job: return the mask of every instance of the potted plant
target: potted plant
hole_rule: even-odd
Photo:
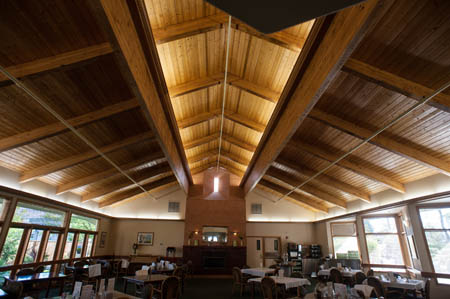
[[[134,251],[134,255],[136,255],[137,247],[138,249],[138,244],[136,243],[134,243],[132,247]]]
[[[189,233],[188,238],[188,246],[192,245],[191,244],[191,240],[194,234],[194,231],[193,231]]]
[[[244,237],[240,234],[239,233],[238,237],[241,241],[241,246],[244,246],[244,242],[243,241]]]

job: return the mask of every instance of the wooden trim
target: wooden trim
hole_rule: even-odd
[[[74,234],[73,240],[71,248],[70,257],[70,259],[74,259],[76,255],[76,251],[78,243],[80,233],[76,232],[73,232]],[[71,232],[70,232],[68,233],[73,233]],[[67,239],[66,242],[67,244]],[[81,255],[80,257],[82,257]]]
[[[376,264],[365,263],[361,264],[362,267],[366,267],[373,268],[371,267],[382,268],[395,268],[402,269],[406,269],[408,268],[404,265],[399,265],[381,264]]]
[[[83,233],[84,234],[84,238],[82,248],[81,257],[86,257],[86,252],[87,248],[88,238],[89,234]]]
[[[2,251],[4,243],[5,243],[9,229],[11,223],[14,215],[17,203],[17,199],[18,198],[14,197],[12,199],[8,200],[7,204],[4,209],[7,212],[3,222],[0,234],[0,255]]]
[[[44,230],[41,239],[37,257],[36,260],[36,262],[42,262],[45,252],[46,249],[50,231],[48,230]]]
[[[417,216],[418,217],[421,230],[421,233],[425,244],[424,244],[426,248],[426,255],[430,266],[434,274],[436,272],[429,248],[428,241],[426,237],[425,231],[422,220],[420,216],[420,207],[418,206],[416,206],[416,210]]]
[[[445,278],[450,279],[450,274],[442,273],[427,272],[421,271],[421,275],[425,277],[434,278]]]
[[[32,229],[29,228],[25,228],[23,232],[21,240],[18,247],[16,256],[14,264],[16,265],[19,264],[23,264],[23,262],[26,252],[27,246],[29,242],[32,230]]]

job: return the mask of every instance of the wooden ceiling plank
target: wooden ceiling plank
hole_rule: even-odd
[[[307,184],[298,189],[309,194],[314,197],[332,204],[339,208],[346,209],[346,202],[315,187]],[[299,186],[302,182],[302,180],[289,175],[281,170],[277,169],[272,166],[267,170],[266,175],[270,176],[294,187]]]
[[[143,193],[142,189],[138,188],[133,188],[135,189],[125,191],[124,193],[120,193],[106,200],[99,203],[99,207],[102,208],[112,205],[136,195]],[[149,192],[150,191],[168,184],[175,182],[176,180],[175,176],[169,176],[159,180],[143,185],[143,188]]]
[[[253,152],[256,150],[256,146],[244,142],[234,137],[227,134],[222,134],[222,139],[230,143],[248,151]]]
[[[385,136],[381,133],[369,142],[390,152],[394,153],[428,168],[435,170],[448,176],[450,176],[450,164],[444,160],[434,157],[407,145]],[[373,132],[356,124],[319,110],[312,110],[309,116],[326,124],[334,128],[347,133],[357,138],[363,139],[367,138],[373,134]]]
[[[133,179],[140,184],[154,177],[170,173],[171,170],[169,165],[166,162],[161,164],[155,165],[137,173],[138,174],[132,175]],[[81,201],[83,202],[107,195],[115,192],[123,188],[134,185],[130,180],[126,180],[120,183],[110,184],[106,186],[101,187],[82,196]],[[138,187],[135,188],[139,189]]]
[[[247,166],[249,162],[234,154],[230,152],[222,151],[221,150],[221,154],[224,158],[247,167]]]
[[[190,158],[188,158],[188,162],[191,164],[206,160],[217,155],[218,151],[206,151]]]
[[[278,155],[292,136],[297,130],[309,112],[338,73],[341,67],[351,54],[369,28],[370,23],[376,19],[377,0],[370,0],[361,4],[350,7],[330,16],[316,20],[310,33],[310,37],[304,47],[300,55],[282,94],[281,103],[277,107],[258,147],[258,151],[253,155],[252,160],[241,183],[246,194],[253,189],[264,174],[267,169]]]
[[[84,162],[95,158],[99,156],[97,152],[93,150],[89,150],[89,151],[76,155],[71,156],[54,162],[49,163],[37,168],[25,172],[20,176],[19,182],[22,183],[41,177]],[[110,152],[115,151],[134,144],[153,138],[152,132],[145,132],[122,140],[99,148],[100,151],[105,154]]]
[[[192,117],[177,121],[179,129],[185,129],[203,122],[208,121],[217,117],[218,114],[217,114],[215,110],[214,112],[206,112],[198,114]]]
[[[358,76],[364,79],[375,83],[385,88],[417,100],[420,100],[434,93],[434,90],[430,88],[397,75],[368,64],[356,59],[350,58],[344,66],[342,70]],[[450,95],[445,93],[440,93],[430,100],[427,104],[443,111],[450,112]]]
[[[403,184],[374,170],[371,169],[352,162],[346,159],[340,161],[337,165],[353,172],[356,174],[363,176],[373,181],[381,184],[389,188],[401,193],[405,193],[405,188]],[[292,141],[291,139],[289,145],[303,150],[318,158],[331,162],[333,162],[339,158],[339,156],[333,152],[327,151],[319,147],[297,141]]]
[[[47,138],[68,130],[65,125],[58,121],[58,122],[18,134],[0,139],[0,152],[8,150]],[[132,99],[108,106],[101,109],[84,114],[67,120],[72,126],[76,127],[88,124],[108,117],[112,115],[116,114],[139,107],[138,99]]]
[[[362,200],[366,202],[370,202],[370,196],[369,194],[354,187],[350,185],[340,181],[328,175],[322,174],[313,180],[322,184],[343,192]],[[313,177],[316,173],[316,171],[310,169],[302,165],[301,166],[285,159],[278,157],[276,162],[281,164],[295,171],[308,177]]]
[[[140,101],[147,119],[177,179],[186,194],[187,193],[192,182],[190,171],[180,137],[160,62],[144,2],[113,0],[99,0],[115,38],[127,67],[122,68],[124,75],[130,81],[133,90]]]
[[[6,68],[7,71],[17,78],[19,78],[38,73],[58,68],[62,66],[73,64],[90,59],[100,56],[112,53],[113,50],[110,44],[106,42],[72,51],[45,58],[39,59],[33,61],[18,65],[11,66]],[[0,83],[9,79],[2,74],[0,74]]]
[[[301,194],[294,192],[289,195],[289,197],[301,203],[303,207],[307,206],[311,210],[315,212],[319,212],[328,213],[328,209],[324,206],[314,202],[306,197],[301,195]],[[260,185],[270,189],[278,193],[283,195],[288,193],[289,191],[288,189],[278,185],[270,181],[263,179],[261,179],[258,183]]]
[[[219,138],[219,133],[216,133],[203,137],[187,142],[184,143],[184,147],[185,149],[189,149],[205,144],[210,142],[218,138]]]
[[[56,194],[59,195],[72,190],[94,183],[96,183],[104,179],[121,174],[117,169],[113,167],[107,170],[100,172],[95,173],[91,175],[82,177],[78,179],[73,180],[65,184],[59,185],[57,188]],[[164,154],[161,152],[154,152],[154,153],[133,161],[129,163],[118,165],[123,171],[127,171],[134,168],[153,161],[157,160],[164,159]]]

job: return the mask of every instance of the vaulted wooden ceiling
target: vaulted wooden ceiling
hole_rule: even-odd
[[[196,179],[196,175],[217,163],[222,102],[223,98],[227,28],[228,16],[203,1],[150,0],[138,1],[103,0],[93,1],[11,1],[2,1],[0,12],[0,65],[31,89],[139,185],[135,184],[68,129],[9,79],[0,74],[0,112],[3,121],[0,131],[0,165],[20,173],[21,182],[38,179],[55,186],[58,194],[70,191],[81,195],[83,201],[96,200],[102,208],[142,193],[177,184],[186,190]],[[450,79],[450,4],[445,1],[368,1],[340,12],[269,35],[264,35],[232,18],[227,88],[220,165],[230,171],[246,192],[258,187],[317,212],[327,212],[330,207],[345,209],[349,201],[358,200],[369,201],[372,194],[388,189],[405,193],[405,184],[438,173],[450,176],[450,91],[445,91],[307,184],[291,193],[294,188],[333,162],[363,139],[369,136]]]

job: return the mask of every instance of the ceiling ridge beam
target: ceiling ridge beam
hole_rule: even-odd
[[[319,183],[340,191],[357,198],[366,202],[370,202],[370,194],[341,181],[336,179],[335,178],[325,174],[323,174],[312,180]],[[307,177],[313,177],[317,172],[302,165],[295,164],[292,162],[285,159],[279,157],[275,162],[278,163],[295,171],[298,173]]]
[[[403,184],[397,181],[370,168],[364,167],[358,164],[354,163],[347,159],[339,161],[338,166],[346,169],[356,174],[364,177],[375,182],[383,185],[391,189],[401,193],[405,193],[405,188]],[[340,155],[336,154],[336,150],[331,151],[327,151],[319,147],[304,143],[305,142],[295,141],[291,140],[288,145],[307,152],[312,155],[318,158],[326,161],[333,162],[338,159]],[[351,156],[347,157],[351,159]]]
[[[94,150],[88,150],[86,152],[70,156],[63,159],[48,163],[42,166],[23,172],[18,182],[22,183],[59,171],[84,162],[96,158],[100,155]],[[104,154],[121,149],[145,140],[154,138],[150,131],[148,131],[119,141],[102,147],[97,148]]]
[[[57,187],[56,196],[84,186],[104,180],[105,179],[122,174],[114,167],[100,172],[94,173],[90,175],[81,177],[77,179],[72,180],[67,183],[59,185]],[[139,166],[158,160],[165,160],[164,154],[161,152],[156,152],[151,154],[134,161],[127,163],[118,165],[124,171],[128,171]]]
[[[131,197],[144,193],[141,188],[133,188],[135,189],[128,190],[118,194],[99,203],[99,207],[102,208],[115,204],[121,201],[123,201]],[[143,188],[148,192],[166,185],[176,182],[176,178],[172,174],[172,176],[165,177],[156,181],[149,183],[143,185]]]
[[[165,163],[158,164],[142,170],[130,176],[134,179],[134,180],[140,184],[154,177],[169,173],[171,170],[169,165],[166,161]],[[130,181],[125,181],[118,183],[112,183],[105,186],[101,187],[82,196],[81,202],[85,202],[96,198],[105,196],[111,193],[119,191],[124,188],[135,185]]]
[[[61,122],[57,122],[21,133],[0,139],[0,152],[8,150],[50,137],[66,131],[69,129]],[[74,127],[77,127],[91,123],[108,117],[113,115],[139,107],[138,100],[133,98],[129,100],[120,102],[112,105],[71,118],[66,121]]]
[[[47,71],[68,65],[91,59],[100,56],[112,53],[114,51],[108,41],[100,44],[94,45],[79,49],[35,60],[25,63],[7,67],[6,70],[15,77],[19,78]],[[0,73],[0,82],[6,81],[9,79],[4,75]]]
[[[339,208],[346,209],[347,205],[345,200],[336,197],[311,185],[312,184],[306,184],[296,190],[307,193],[316,198],[327,202],[332,204]],[[265,174],[283,182],[293,187],[300,185],[303,181],[297,178],[290,176],[286,173],[272,166],[271,166]]]
[[[373,138],[369,142],[390,152],[412,161],[418,164],[444,174],[450,177],[450,164],[444,160],[435,157],[401,143],[391,138],[385,136],[381,133]],[[312,110],[309,116],[330,126],[338,130],[345,132],[350,135],[360,139],[364,139],[370,137],[373,133],[372,131],[362,127],[333,115],[317,110]]]
[[[322,212],[327,214],[328,212],[328,208],[322,205],[312,201],[307,197],[296,192],[292,192],[288,197],[289,197],[300,203],[302,207],[307,208],[315,212]],[[260,185],[264,187],[272,190],[278,193],[283,195],[288,193],[290,190],[274,183],[263,178],[257,183]],[[307,207],[304,206],[306,205]]]
[[[383,70],[359,60],[351,58],[349,58],[342,70],[357,76],[363,79],[374,83],[388,89],[414,99],[418,101],[433,94],[435,90],[416,82],[412,81],[390,72]],[[434,96],[427,104],[429,105],[446,112],[450,112],[450,95],[442,92]]]

